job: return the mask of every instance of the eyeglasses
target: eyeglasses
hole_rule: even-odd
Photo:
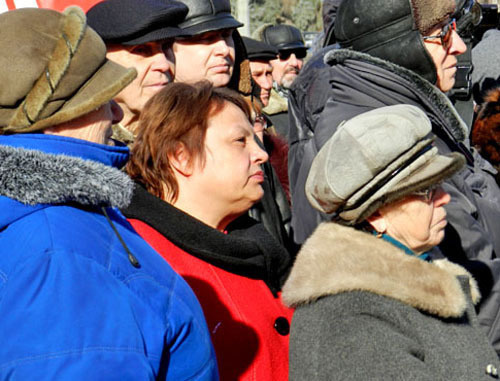
[[[290,54],[295,54],[295,55],[297,59],[301,59],[305,58],[307,54],[307,50],[305,48],[303,49],[293,49],[280,51],[278,55],[281,60],[286,60],[292,55]]]
[[[436,194],[437,188],[435,187],[431,187],[420,191],[413,192],[412,195],[419,197],[420,197],[427,203],[431,203],[433,200]]]
[[[452,40],[452,36],[453,32],[457,30],[456,21],[455,19],[451,19],[451,21],[444,26],[441,31],[439,35],[429,36],[424,36],[423,39],[425,41],[437,39],[439,38],[441,40],[441,44],[446,51],[450,48]]]
[[[259,114],[255,116],[253,127],[254,125],[254,132],[256,133],[261,132],[267,128],[267,121],[265,117],[261,114]]]

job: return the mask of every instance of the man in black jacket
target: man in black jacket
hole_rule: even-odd
[[[492,343],[500,350],[500,328],[495,327],[500,300],[500,240],[498,225],[500,218],[500,191],[492,175],[497,171],[469,147],[468,129],[444,93],[454,87],[457,56],[465,51],[465,45],[456,32],[454,22],[455,0],[432,2],[421,0],[374,1],[351,0],[342,3],[338,11],[335,28],[335,36],[342,49],[325,48],[310,60],[292,88],[290,96],[291,119],[289,169],[293,211],[292,225],[298,242],[304,242],[320,221],[329,218],[316,213],[308,203],[304,193],[304,186],[312,161],[319,149],[334,132],[341,122],[368,110],[394,104],[412,104],[424,110],[432,122],[437,146],[442,153],[461,152],[466,158],[468,166],[443,185],[453,199],[447,207],[449,223],[445,239],[440,246],[442,253],[453,260],[460,262],[475,274],[480,283],[483,299],[479,316],[482,325],[487,328]]]

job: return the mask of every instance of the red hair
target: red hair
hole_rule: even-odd
[[[202,81],[194,84],[180,83],[170,83],[147,102],[139,120],[138,134],[131,151],[131,158],[126,167],[126,171],[132,179],[143,184],[150,193],[169,202],[176,201],[178,194],[178,186],[170,160],[181,144],[188,154],[190,164],[197,160],[204,162],[205,154],[204,146],[206,133],[209,118],[223,110],[225,102],[232,103],[242,110],[251,123],[251,114],[250,109],[243,97],[234,91],[227,88],[215,88],[209,81]]]

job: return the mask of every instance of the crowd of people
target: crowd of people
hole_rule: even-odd
[[[0,379],[84,380],[354,380],[365,379],[486,380],[500,377],[500,331],[500,30],[488,30],[470,53],[474,67],[468,104],[476,117],[469,124],[451,95],[456,83],[458,58],[473,48],[463,35],[479,6],[474,0],[325,0],[323,4],[324,31],[309,50],[298,27],[286,24],[263,24],[248,38],[237,31],[243,25],[231,13],[230,0],[101,0],[86,11],[72,5],[61,12],[49,9],[26,8],[0,13],[0,254]]]

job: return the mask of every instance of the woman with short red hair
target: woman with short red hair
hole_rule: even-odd
[[[147,240],[192,287],[199,299],[204,311],[217,355],[222,380],[286,380],[288,371],[288,335],[291,310],[281,304],[280,291],[291,264],[288,252],[272,237],[262,225],[244,215],[250,207],[262,198],[264,174],[260,166],[269,158],[255,140],[249,106],[240,95],[226,88],[214,88],[208,81],[195,84],[171,83],[150,100],[141,115],[140,131],[132,151],[132,158],[126,170],[137,183],[131,206],[123,212],[141,236]]]

